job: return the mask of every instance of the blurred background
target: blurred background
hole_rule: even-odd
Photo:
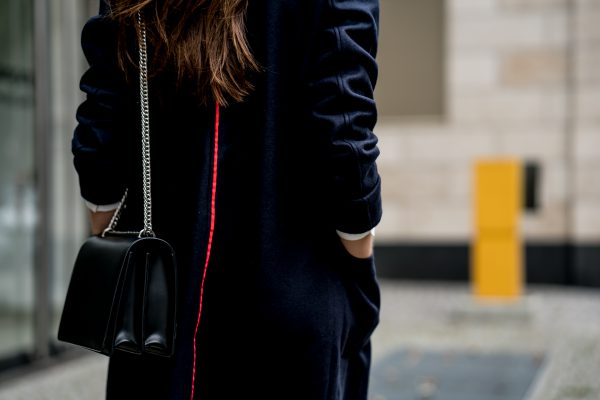
[[[514,399],[600,399],[600,231],[600,0],[381,0],[380,73],[376,94],[380,116],[376,131],[382,153],[377,163],[382,177],[385,212],[376,236],[377,267],[382,286],[382,320],[373,340],[374,353],[371,399],[509,400]],[[56,342],[56,328],[75,255],[88,229],[71,160],[70,145],[76,106],[83,100],[77,84],[86,66],[79,44],[81,27],[97,10],[98,0],[0,0],[0,399],[101,399],[106,359],[72,350]]]

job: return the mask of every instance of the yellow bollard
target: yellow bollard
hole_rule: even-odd
[[[514,159],[490,160],[476,162],[475,169],[475,235],[471,255],[471,276],[473,292],[479,299],[516,300],[521,296],[523,283],[522,249],[519,231],[519,223],[522,206],[522,168],[520,162]]]

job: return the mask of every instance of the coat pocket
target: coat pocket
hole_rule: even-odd
[[[339,272],[347,295],[348,303],[348,336],[342,351],[345,356],[349,356],[363,348],[368,342],[379,321],[380,301],[380,291],[375,272],[375,259],[374,255],[364,259],[355,257],[348,252],[339,239],[336,237],[334,261]]]

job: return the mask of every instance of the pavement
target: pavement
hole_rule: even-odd
[[[416,381],[411,395],[403,397],[388,393],[381,396],[377,393],[382,385],[371,385],[371,400],[422,399],[450,400],[455,399],[468,400],[466,395],[459,398],[443,388],[444,379],[449,375],[465,372],[460,380],[452,382],[468,387],[475,378],[466,364],[474,358],[485,356],[491,361],[501,364],[498,360],[513,355],[495,370],[497,380],[502,380],[508,371],[518,367],[525,357],[537,365],[535,375],[519,399],[528,400],[569,400],[573,399],[600,400],[600,291],[596,289],[530,286],[521,300],[513,304],[478,302],[473,298],[466,284],[421,284],[383,281],[382,321],[373,338],[374,348],[374,374],[378,373],[377,365],[399,349],[427,356],[432,354],[453,355],[463,359],[463,364],[455,363],[439,376],[434,375],[435,371],[422,371],[424,381]],[[486,393],[480,392],[478,397],[468,397],[480,400],[491,398],[509,400],[508,389],[505,396],[492,396],[496,386],[491,381]],[[504,384],[522,384],[521,375],[512,381],[504,379]]]
[[[540,286],[531,286],[519,301],[512,303],[479,302],[472,297],[468,285],[455,283],[420,283],[382,280],[382,309],[381,322],[373,337],[373,367],[369,400],[517,400],[600,400],[600,290],[594,289]],[[15,374],[9,379],[0,377],[0,400],[103,400],[107,361],[103,356],[87,354],[31,372]]]

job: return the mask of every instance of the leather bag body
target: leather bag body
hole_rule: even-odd
[[[162,239],[113,233],[105,236],[93,236],[88,238],[80,250],[74,266],[60,323],[58,336],[59,340],[78,345],[109,356],[117,349],[137,354],[150,354],[169,357],[173,354],[176,325],[177,293],[177,276],[175,255],[170,245]]]

